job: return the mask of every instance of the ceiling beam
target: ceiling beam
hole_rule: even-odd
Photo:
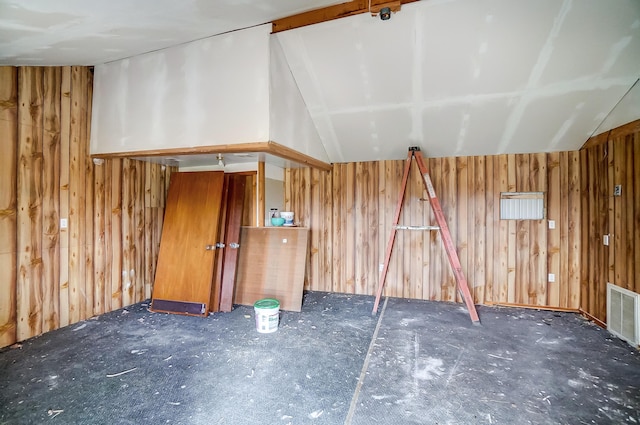
[[[292,29],[350,16],[365,13],[377,14],[384,7],[388,7],[394,12],[399,11],[401,4],[411,3],[419,0],[397,0],[393,1],[385,0],[354,0],[352,1],[310,11],[272,21],[272,33],[276,33]]]

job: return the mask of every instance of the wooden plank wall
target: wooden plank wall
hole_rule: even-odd
[[[583,196],[581,204],[582,218],[581,232],[582,238],[582,252],[581,309],[602,322],[606,322],[606,284],[609,282],[640,294],[640,119],[608,132],[594,137],[588,141],[580,152],[581,166],[583,170],[581,182]],[[614,188],[617,184],[622,186],[621,196],[614,196]],[[610,235],[610,246],[603,245],[603,235]]]
[[[153,280],[162,225],[165,195],[171,169],[148,163],[125,159],[108,160],[97,166],[89,156],[89,145],[92,87],[92,72],[86,67],[0,67],[0,347],[134,303],[149,297]],[[68,219],[68,229],[60,229],[60,218]]]
[[[580,285],[580,153],[568,152],[428,159],[427,164],[476,302],[556,307],[574,310],[579,309]],[[404,160],[335,164],[330,172],[299,168],[285,170],[285,207],[296,213],[297,221],[310,228],[310,254],[307,267],[306,289],[374,295],[378,285],[379,267],[383,259],[399,194]],[[458,298],[454,278],[443,250],[439,232],[400,231],[396,241],[385,286],[385,296],[454,301]],[[547,220],[525,221],[505,221],[499,219],[499,193],[509,191],[545,191],[548,218],[555,221],[555,230],[548,229]],[[428,204],[418,169],[413,164],[399,224],[424,225],[435,222]],[[547,283],[548,272],[555,274],[555,282]]]

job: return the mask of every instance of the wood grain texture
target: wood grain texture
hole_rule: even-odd
[[[121,244],[114,247],[112,242],[121,239],[121,192],[122,170],[119,160],[106,160],[103,165],[95,166],[89,154],[90,121],[92,94],[92,74],[88,67],[0,67],[0,136],[3,141],[0,161],[0,347],[52,330],[121,306],[120,273]],[[144,199],[140,187],[147,184],[147,178],[155,179],[155,198],[159,200],[151,219],[151,228],[161,229],[164,209],[165,176],[171,173],[171,168],[150,177],[137,171],[134,189],[135,234],[138,240],[143,236],[140,227]],[[157,255],[157,247],[148,249],[136,249],[134,256],[135,265],[143,264],[147,256]],[[69,228],[60,227],[60,219],[67,220]],[[116,298],[112,297],[112,281],[116,283]],[[135,170],[141,170],[143,165],[135,160]]]
[[[640,128],[637,121],[590,139],[579,153],[579,159],[573,152],[569,154],[570,172],[569,177],[570,195],[568,201],[571,211],[580,211],[582,223],[573,223],[569,234],[568,249],[570,257],[580,256],[582,260],[581,270],[570,267],[569,276],[571,283],[569,290],[569,303],[573,305],[579,302],[580,308],[593,317],[606,323],[606,284],[609,282],[635,292],[640,292],[639,254],[640,250],[640,204],[638,198],[640,194]],[[621,196],[614,196],[614,187],[621,184]],[[609,235],[609,247],[603,244],[603,235]],[[579,181],[582,196],[578,196],[577,181]]]
[[[60,130],[61,85],[62,73],[60,68],[48,67],[44,69],[44,87],[43,112],[44,116],[43,143],[43,191],[42,196],[43,212],[43,279],[42,283],[43,301],[43,333],[52,330],[59,328],[59,289],[58,280],[60,273],[59,213],[60,207],[59,197],[60,173]]]
[[[43,68],[35,67],[19,68],[18,77],[19,84],[18,97],[18,161],[17,184],[17,291],[17,339],[22,340],[42,333],[42,312],[43,294],[41,289],[42,277],[42,199],[43,155],[42,151],[43,135]]]
[[[258,300],[264,298],[274,298],[279,300],[281,310],[296,311],[301,311],[308,242],[308,228],[251,227],[243,227],[241,231],[241,250],[238,261],[238,273],[235,287],[234,302],[245,305],[252,305]]]
[[[219,225],[219,219],[224,179],[224,172],[189,172],[172,174],[165,220],[160,247],[156,277],[154,284],[151,308],[155,311],[167,311],[161,307],[156,308],[156,301],[172,301],[198,304],[202,306],[198,313],[191,312],[187,314],[207,315],[210,301],[214,261],[214,249],[206,249],[215,246]]]
[[[59,215],[61,219],[68,219],[69,215],[69,171],[70,145],[71,93],[71,67],[63,67],[61,70],[62,74],[61,81],[61,88],[60,123],[61,127],[60,146],[60,177],[59,190],[60,208]],[[69,325],[70,321],[69,316],[69,229],[68,228],[60,228],[59,240],[60,244],[59,307],[59,319],[61,327]]]
[[[240,232],[241,228],[242,212],[244,205],[244,196],[246,180],[245,176],[238,176],[232,175],[228,177],[229,182],[228,197],[226,203],[227,210],[225,215],[224,226],[224,240],[225,244],[224,253],[220,297],[220,311],[229,312],[232,310],[234,289],[237,271],[237,264],[239,251],[242,247],[234,249],[233,244],[239,244],[240,240]]]
[[[393,3],[387,0],[374,0],[370,1],[360,0],[353,0],[346,2],[317,9],[305,12],[273,21],[272,28],[273,33],[285,31],[309,25],[363,13],[378,13],[382,4]],[[394,12],[400,10],[401,4],[410,3],[417,0],[398,0],[391,7]]]
[[[575,230],[580,224],[580,168],[577,151],[551,154],[523,154],[429,159],[430,175],[436,189],[465,273],[473,287],[474,300],[478,303],[490,302],[538,306],[551,306],[574,310],[578,309],[580,273],[580,232]],[[310,216],[311,259],[310,287],[333,292],[375,294],[375,288],[400,193],[404,161],[380,161],[376,163],[356,163],[334,164],[327,182],[312,177],[309,191],[308,177],[296,169],[285,170],[285,188],[287,207],[300,216]],[[383,295],[444,301],[459,300],[454,277],[445,254],[439,232],[423,232],[399,231],[392,252]],[[547,220],[500,220],[499,193],[532,190],[545,192],[547,206],[554,215],[557,235],[550,235]],[[425,225],[434,224],[430,208],[425,208],[419,172],[410,175],[399,224]],[[314,217],[319,215],[332,218],[331,238],[321,238]],[[316,263],[319,251],[331,251],[332,265],[323,274]],[[547,282],[548,267],[556,269],[559,276],[564,269],[566,278],[558,276],[554,285]],[[565,235],[566,255],[559,254],[561,235]],[[330,191],[323,184],[331,184]]]
[[[18,75],[17,68],[11,67],[0,67],[0,138],[3,142],[0,158],[0,348],[12,344],[17,340],[16,282],[17,244],[17,172],[18,128],[17,124],[18,108]]]

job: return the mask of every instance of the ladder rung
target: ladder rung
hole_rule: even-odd
[[[399,230],[438,230],[441,228],[438,226],[414,226],[398,225],[394,227]]]

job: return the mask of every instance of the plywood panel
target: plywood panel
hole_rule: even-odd
[[[60,172],[59,195],[60,209],[59,214],[60,218],[68,221],[69,213],[69,180],[70,146],[71,92],[71,67],[62,67],[61,86],[60,127]],[[68,228],[60,228],[59,240],[60,246],[59,306],[59,321],[61,327],[66,326],[70,323],[69,314],[69,229]]]
[[[566,152],[561,153],[560,152],[547,154],[547,161],[549,188],[547,194],[547,215],[548,223],[554,222],[561,222],[566,219],[566,215],[567,207],[564,208],[565,214],[562,214],[562,199],[560,187],[568,187],[568,166],[566,162],[567,157]],[[565,269],[563,274],[560,269],[561,259],[561,229],[553,228],[548,224],[547,235],[547,267],[548,273],[555,275],[555,282],[548,282],[547,301],[547,305],[560,307],[560,281],[566,281],[568,277]],[[563,173],[561,179],[561,156],[564,161],[562,169]],[[565,244],[567,240],[565,231],[563,233]],[[569,288],[565,283],[564,288]],[[562,226],[563,230],[568,226]],[[564,251],[567,252],[566,245]]]
[[[111,159],[111,206],[110,210],[111,218],[111,232],[110,236],[111,242],[111,280],[110,284],[111,290],[111,303],[112,309],[117,309],[123,307],[123,281],[122,254],[122,222],[123,218],[122,209],[122,174],[123,168],[121,159]]]
[[[60,127],[61,85],[62,73],[60,68],[49,67],[44,69],[44,76],[43,123],[44,127],[43,136],[43,189],[42,193],[43,215],[43,279],[42,283],[43,299],[43,333],[52,330],[59,328],[59,289],[58,280],[60,273],[59,219],[58,213],[60,209],[59,200],[60,170]]]
[[[586,260],[581,254],[581,221],[582,217],[581,198],[581,183],[580,152],[568,152],[568,179],[569,179],[566,209],[566,227],[568,235],[568,239],[567,246],[568,254],[561,265],[561,267],[568,267],[568,296],[566,305],[564,307],[576,309],[580,307],[580,265]]]
[[[243,227],[241,233],[241,244],[242,248],[238,261],[238,274],[236,282],[234,302],[239,304],[252,305],[258,300],[264,298],[274,298],[280,300],[280,309],[291,311],[301,311],[305,268],[307,255],[308,237],[309,230],[305,228],[287,228],[265,227],[261,228]]]
[[[12,344],[16,341],[16,289],[17,235],[16,213],[17,203],[17,196],[16,192],[17,184],[17,150],[18,144],[17,123],[18,81],[17,68],[11,67],[0,67],[0,121],[0,138],[3,142],[2,153],[0,157],[0,299],[0,348]]]
[[[19,68],[18,113],[18,161],[17,184],[17,292],[17,340],[23,340],[41,333],[43,320],[42,311],[43,305],[41,285],[42,281],[42,225],[43,117],[43,69],[34,67]]]
[[[546,220],[529,220],[529,232],[530,236],[531,256],[529,264],[530,283],[529,284],[527,305],[547,305],[547,264],[548,260],[547,255],[547,225]],[[530,154],[530,170],[529,174],[531,191],[543,192],[547,197],[547,181],[548,177],[547,172],[547,161],[546,154]]]
[[[494,236],[494,248],[496,253],[493,279],[494,283],[494,293],[493,302],[504,303],[509,301],[508,297],[510,285],[510,279],[513,275],[514,271],[510,269],[509,228],[512,221],[500,220],[499,199],[500,193],[509,191],[509,176],[508,159],[507,155],[499,155],[495,160],[497,163],[497,169],[494,169],[494,202],[496,206],[493,219],[497,226]]]

